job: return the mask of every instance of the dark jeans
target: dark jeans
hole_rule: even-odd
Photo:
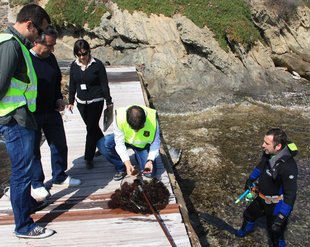
[[[100,102],[96,102],[89,104],[83,104],[77,103],[77,107],[83,120],[86,125],[86,129],[87,131],[85,148],[84,159],[89,161],[93,160],[95,154],[97,141],[102,137],[103,137],[103,133],[99,126],[99,122],[103,109],[104,103],[105,102],[101,101]]]
[[[116,144],[115,143],[114,138],[114,134],[110,134],[100,139],[97,143],[98,148],[101,154],[110,162],[115,166],[115,170],[118,172],[123,172],[125,171],[125,167],[120,157],[117,153],[115,149]],[[149,150],[148,148],[144,149],[139,149],[131,145],[126,145],[127,147],[132,149],[133,150],[135,154],[135,158],[139,166],[141,172],[143,172],[145,165],[147,161]],[[152,176],[156,176],[157,168],[156,159],[153,164],[153,167]]]
[[[41,160],[40,145],[42,137],[42,130],[50,149],[51,155],[52,177],[53,183],[62,183],[67,177],[65,172],[67,169],[67,158],[68,150],[66,142],[66,138],[63,123],[62,118],[60,113],[56,111],[44,113],[36,113],[35,116],[38,127],[35,133],[34,151],[33,164],[33,173],[32,184],[33,188],[37,188],[42,186],[45,178],[42,166]]]
[[[36,201],[31,196],[31,184],[32,172],[31,161],[33,152],[34,136],[34,130],[22,127],[14,121],[8,125],[0,125],[0,132],[4,137],[8,154],[10,158],[11,164],[10,191],[10,198],[14,215],[15,225],[15,232],[21,234],[29,233],[36,225],[30,215],[33,210],[37,205]]]

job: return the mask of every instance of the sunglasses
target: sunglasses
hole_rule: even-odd
[[[83,53],[77,53],[78,58],[79,57],[83,56],[87,56],[89,53],[89,51],[87,51]]]
[[[33,26],[37,29],[38,33],[38,35],[40,35],[45,31],[43,30],[38,26],[40,25],[38,25],[34,22],[32,21]]]

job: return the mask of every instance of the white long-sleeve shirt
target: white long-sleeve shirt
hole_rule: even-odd
[[[125,137],[123,132],[119,129],[117,125],[116,120],[114,120],[113,125],[114,136],[116,145],[115,149],[118,154],[123,162],[130,160],[126,145],[125,144]],[[148,155],[148,160],[152,160],[154,161],[159,154],[160,144],[161,144],[160,137],[159,128],[159,124],[157,120],[156,121],[156,131],[154,141],[155,142],[151,143]]]

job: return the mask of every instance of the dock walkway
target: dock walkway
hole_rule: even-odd
[[[113,176],[115,172],[113,165],[105,160],[103,156],[94,157],[94,169],[86,170],[83,158],[85,139],[85,126],[75,106],[73,114],[66,111],[63,116],[69,151],[68,156],[68,174],[82,180],[82,185],[76,188],[61,188],[51,187],[49,200],[50,204],[44,209],[34,214],[33,218],[42,225],[54,230],[58,233],[46,239],[30,240],[16,238],[14,234],[14,219],[9,199],[4,195],[0,200],[0,245],[5,247],[10,246],[18,247],[31,246],[43,247],[52,246],[63,247],[94,246],[98,247],[105,246],[170,246],[170,243],[153,215],[136,214],[119,209],[109,209],[107,203],[114,191],[120,187],[121,181],[114,181]],[[116,108],[132,104],[145,104],[143,93],[140,82],[134,67],[108,67],[107,70],[115,109]],[[169,177],[159,156],[158,161],[158,176],[171,192],[170,201],[166,208],[161,210],[160,214],[176,246],[191,246],[191,243],[170,183]],[[51,177],[50,152],[46,141],[41,148],[43,165],[46,178],[46,185],[49,186]],[[112,133],[112,127],[110,127],[105,134]],[[125,181],[133,178],[124,178]]]

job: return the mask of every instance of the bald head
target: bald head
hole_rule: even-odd
[[[130,107],[127,110],[126,119],[127,117],[127,122],[131,128],[137,131],[143,128],[146,120],[146,116],[143,108],[135,105]]]

